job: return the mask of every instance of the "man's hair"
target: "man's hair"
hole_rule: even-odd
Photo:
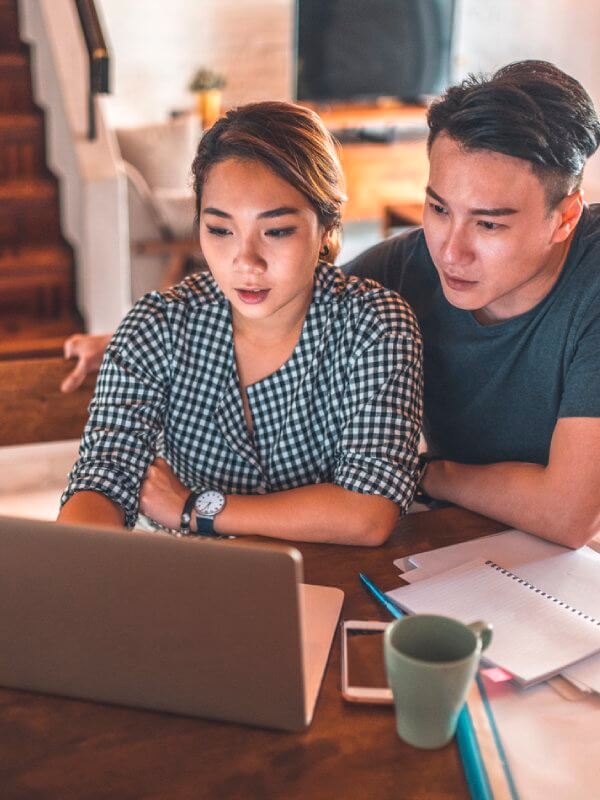
[[[591,99],[579,82],[550,63],[536,60],[526,60],[503,67],[490,77],[471,75],[460,84],[449,88],[442,97],[431,105],[428,114],[429,135],[428,150],[440,133],[445,133],[468,150],[489,150],[522,159],[531,163],[533,172],[543,184],[548,208],[553,208],[565,196],[580,186],[586,160],[596,151],[600,142],[600,122]]]

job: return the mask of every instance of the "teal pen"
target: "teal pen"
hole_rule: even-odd
[[[493,796],[485,768],[478,745],[474,728],[466,703],[459,714],[456,732],[456,738],[470,795],[473,800],[493,800]],[[359,573],[359,579],[370,594],[387,609],[394,618],[401,618],[405,614],[396,603],[384,593],[363,573]]]

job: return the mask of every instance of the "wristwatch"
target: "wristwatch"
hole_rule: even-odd
[[[199,492],[192,491],[186,500],[181,517],[180,530],[183,535],[188,535],[192,532],[190,528],[192,509],[196,509],[196,520],[197,534],[209,536],[215,535],[213,518],[222,511],[225,505],[226,501],[225,495],[220,491],[212,489],[205,489]]]

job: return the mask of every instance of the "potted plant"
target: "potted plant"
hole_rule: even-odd
[[[208,128],[220,117],[221,107],[222,89],[226,86],[226,81],[223,75],[210,69],[201,67],[194,75],[189,85],[189,90],[195,93],[196,99],[197,112],[201,119],[204,128]]]

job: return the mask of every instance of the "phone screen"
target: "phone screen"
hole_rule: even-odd
[[[350,687],[367,688],[388,688],[384,664],[383,647],[383,630],[349,629],[345,632],[347,636],[347,649],[348,683]]]

